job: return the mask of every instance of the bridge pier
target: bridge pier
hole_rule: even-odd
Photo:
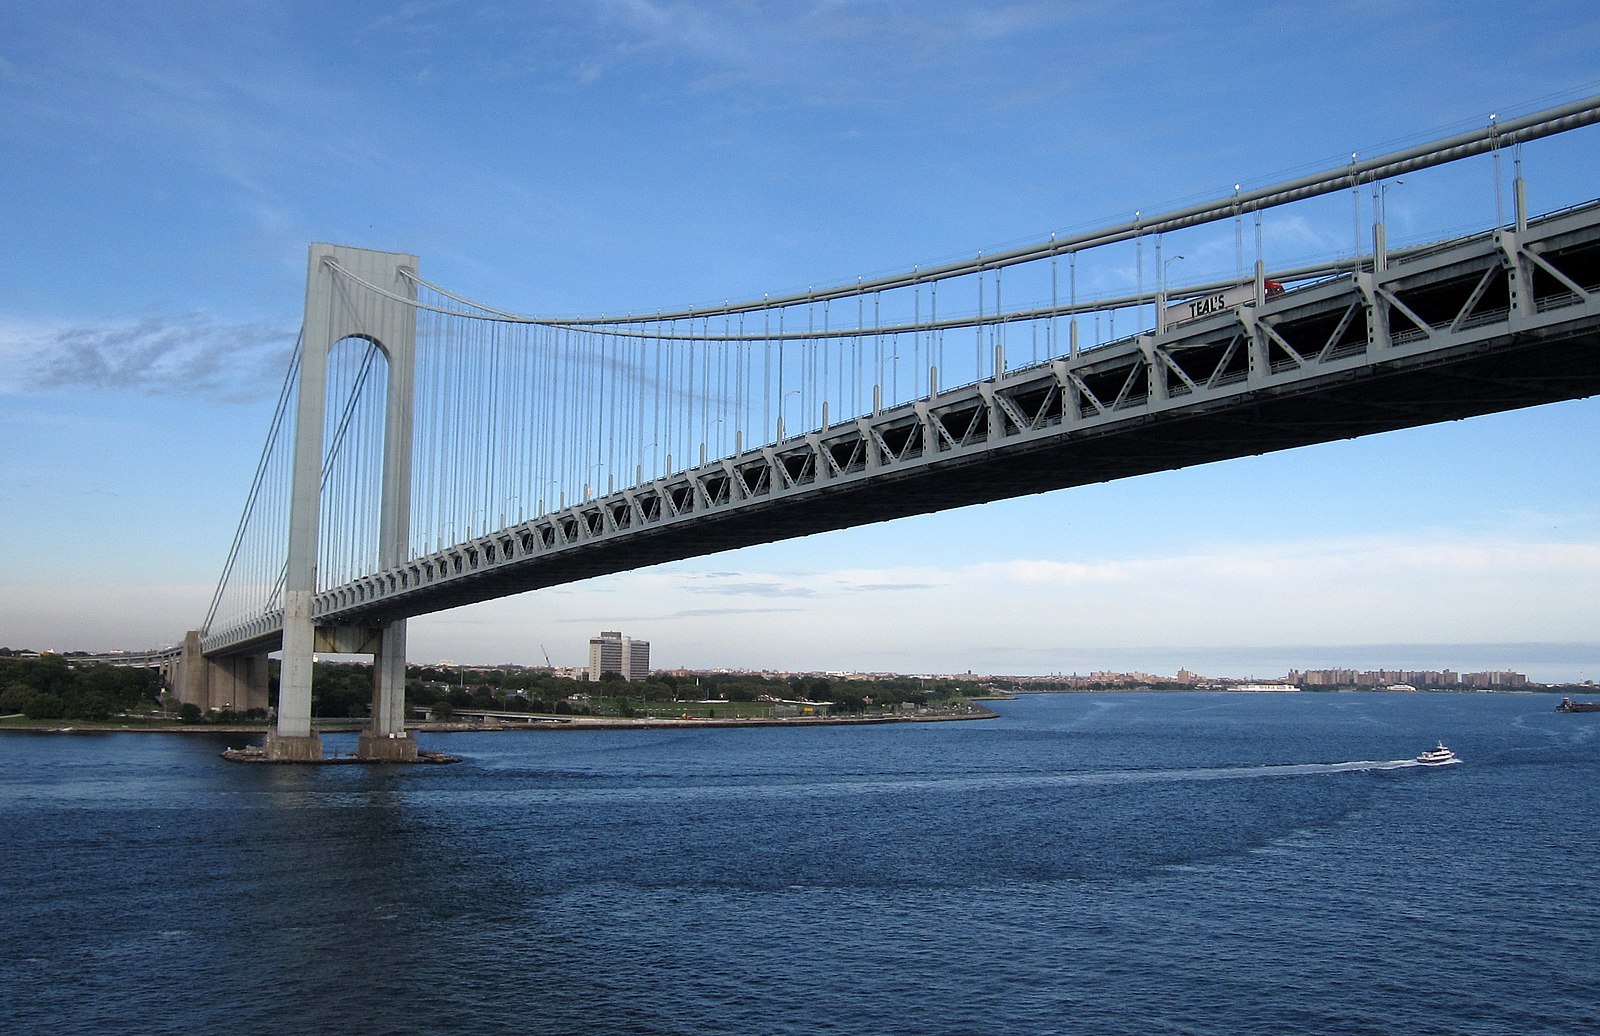
[[[323,757],[320,737],[314,733],[306,735],[284,735],[274,730],[269,730],[265,738],[263,747],[265,758],[270,761],[281,762],[320,762]]]
[[[283,646],[281,661],[276,729],[269,731],[264,742],[265,757],[270,761],[315,762],[322,759],[321,740],[311,726],[311,689],[315,639],[315,626],[311,616],[309,592],[291,590],[286,593]]]
[[[367,762],[410,763],[418,762],[419,750],[416,740],[404,731],[395,734],[383,735],[377,734],[369,730],[361,734],[358,741],[357,758]]]
[[[357,755],[360,759],[376,762],[415,762],[418,757],[418,743],[405,732],[406,620],[399,620],[382,627],[374,655],[372,716],[369,727],[359,738]]]
[[[267,659],[264,654],[228,656],[210,659],[201,652],[199,631],[190,631],[186,634],[181,654],[169,672],[168,688],[181,704],[193,704],[205,712],[222,710],[243,712],[255,709],[265,710],[269,703],[269,683]]]

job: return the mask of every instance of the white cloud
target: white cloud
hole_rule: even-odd
[[[61,389],[127,390],[150,395],[198,396],[229,401],[256,401],[282,379],[294,342],[294,331],[262,324],[224,323],[201,313],[178,318],[151,318],[128,322],[0,324],[0,394]]]

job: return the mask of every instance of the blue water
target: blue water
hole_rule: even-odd
[[[240,767],[217,758],[227,739],[189,735],[0,734],[0,1030],[30,1033],[864,1033],[1587,1033],[1600,1030],[1600,895],[1596,891],[1594,822],[1600,808],[1600,715],[1556,715],[1550,695],[1149,695],[1036,696],[999,704],[1000,720],[884,727],[425,735],[423,744],[464,756],[461,765],[396,769]],[[1441,738],[1466,762],[1430,770],[1402,764]]]

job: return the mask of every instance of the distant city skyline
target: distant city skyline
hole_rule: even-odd
[[[1045,672],[1008,672],[979,670],[792,668],[755,665],[651,666],[649,642],[621,635],[619,631],[605,631],[589,639],[587,661],[576,665],[561,664],[547,654],[543,662],[446,658],[409,660],[409,666],[467,670],[518,669],[547,669],[598,681],[607,672],[617,672],[629,681],[644,679],[651,673],[747,673],[774,676],[823,676],[851,678],[896,677],[942,679],[978,678],[1040,683],[1148,682],[1185,684],[1244,683],[1266,679],[1317,687],[1411,684],[1418,689],[1513,689],[1528,685],[1575,685],[1595,682],[1593,678],[1574,679],[1560,676],[1546,680],[1515,670],[1464,671],[1452,668],[1362,667],[1290,667],[1279,673],[1202,672],[1181,666],[1174,671],[1151,671],[1138,667],[1121,669],[1106,667]],[[0,652],[12,654],[116,655],[120,652],[99,653],[78,649],[40,649],[0,644]],[[1560,645],[1501,645],[1496,650],[1536,654],[1560,650]]]
[[[166,3],[159,18],[125,4],[42,5],[10,12],[0,50],[0,137],[11,145],[0,173],[8,263],[0,264],[0,527],[11,545],[0,603],[0,643],[92,651],[172,645],[202,620],[235,528],[301,316],[307,245],[322,240],[419,254],[429,280],[520,312],[618,312],[760,296],[976,254],[1325,168],[1596,92],[1600,12],[1574,0],[1518,9],[1514,31],[1484,33],[1505,11],[1483,2],[1293,9],[1262,3],[1101,8],[1028,0],[1005,4],[757,5],[636,1],[517,8],[488,3],[398,5],[363,2],[335,5]],[[595,628],[637,630],[665,665],[1048,673],[1076,668],[1195,669],[1267,678],[1297,667],[1514,669],[1542,682],[1600,677],[1600,400],[1589,399],[924,516],[627,573],[413,620],[410,657],[539,662],[542,643],[572,666]],[[1600,130],[1592,127],[1503,156],[1500,199],[1488,159],[1412,178],[1387,193],[1391,242],[1400,246],[1491,224],[1519,161],[1536,213],[1593,199]],[[1265,258],[1275,267],[1347,251],[1371,227],[1366,193],[1263,222]],[[1179,281],[1235,268],[1235,228],[1225,227],[1161,271]],[[1142,277],[1129,263],[1081,289],[1124,290]]]

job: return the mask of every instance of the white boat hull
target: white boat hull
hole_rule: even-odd
[[[1418,765],[1429,766],[1439,766],[1459,763],[1460,759],[1449,749],[1440,742],[1435,749],[1423,753],[1417,757],[1415,761]]]

